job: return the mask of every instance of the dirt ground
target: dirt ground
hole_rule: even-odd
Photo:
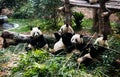
[[[90,19],[88,18],[93,18],[93,9],[91,8],[85,8],[81,7],[83,8],[77,7],[73,7],[72,9],[73,11],[82,12],[85,16],[85,18]],[[115,13],[110,15],[110,20],[113,22],[118,20],[118,18]]]

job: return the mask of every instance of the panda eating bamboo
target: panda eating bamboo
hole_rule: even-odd
[[[73,29],[70,25],[66,24],[64,25],[62,25],[60,29],[59,28],[58,32],[54,33],[54,35],[57,41],[59,41],[59,39],[60,39],[62,34],[67,33],[69,33],[74,34],[74,30]]]
[[[31,36],[28,42],[28,46],[25,48],[27,52],[28,51],[34,49],[38,49],[43,48],[47,49],[48,47],[48,45],[40,29],[40,27],[35,27],[31,28],[31,33],[30,34]]]

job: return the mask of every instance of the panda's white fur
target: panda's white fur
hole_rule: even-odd
[[[31,33],[30,33],[32,37],[40,37],[38,36],[42,35],[42,33],[39,27],[33,27]]]
[[[42,48],[45,48],[46,49],[48,48],[48,45],[44,39],[44,37],[40,29],[40,27],[33,27],[33,28],[31,28],[31,31],[30,34],[32,39],[29,40],[37,39],[37,40],[32,41],[33,44],[34,42],[39,45],[38,46],[39,46],[40,42],[45,42],[43,45],[45,46],[42,46]],[[33,49],[34,47],[33,45],[31,45],[31,43],[28,44],[28,48]],[[41,35],[42,36],[43,40],[39,40]],[[38,43],[37,43],[38,42]],[[38,47],[39,48],[39,47]]]
[[[71,39],[73,35],[72,33],[65,33],[61,35],[59,40],[54,44],[54,49],[53,47],[54,52],[52,53],[57,54],[65,50],[66,50],[65,54],[66,52],[69,53],[72,51],[71,48],[72,46]]]
[[[97,38],[94,43],[96,45],[103,46],[107,48],[109,48],[109,45],[107,40],[103,40],[104,37],[100,36],[102,37]]]
[[[67,33],[72,33],[73,35],[74,31],[73,29],[70,25],[66,24],[64,25],[62,25],[60,29],[59,28],[59,32],[62,34]]]
[[[62,41],[62,37],[60,40],[56,42],[53,49],[54,49],[54,52],[62,49],[65,49],[65,46]]]
[[[92,56],[91,58],[90,53],[89,53],[87,54],[86,54],[83,56],[77,59],[77,63],[80,65],[86,58],[92,59]]]
[[[54,33],[54,35],[57,41],[59,41],[60,38],[62,34],[69,33],[74,34],[74,30],[73,29],[70,25],[66,24],[64,25],[62,25],[58,31],[59,32]]]
[[[104,47],[109,48],[109,45],[107,41],[107,36],[105,35],[106,36],[102,35],[104,36],[99,37],[95,40],[94,45],[96,45]],[[77,59],[78,64],[80,64],[87,58],[92,60],[93,59],[90,54],[91,53],[88,53],[83,56]],[[101,52],[102,52],[102,51],[101,50]]]
[[[78,54],[80,53],[82,48],[81,47],[79,44],[83,44],[83,35],[78,34],[74,34],[71,39],[71,43],[75,45],[75,47],[72,51],[73,53]]]
[[[71,41],[73,44],[82,43],[83,43],[83,39],[80,34],[76,34],[72,36]]]

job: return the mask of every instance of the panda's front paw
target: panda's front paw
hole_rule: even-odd
[[[25,47],[25,50],[28,51],[32,50],[33,49],[29,47]]]

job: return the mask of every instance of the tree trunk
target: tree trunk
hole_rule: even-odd
[[[98,13],[98,9],[96,8],[94,9],[93,10],[93,25],[92,30],[96,32],[100,31],[99,30],[99,22]]]
[[[105,2],[109,1],[107,0],[99,0],[100,4],[99,18],[99,33],[102,34],[106,34],[107,35],[111,33],[110,20],[109,21],[110,11],[109,13],[105,6]]]
[[[69,0],[65,0],[65,24],[71,25],[71,16],[70,5]]]

